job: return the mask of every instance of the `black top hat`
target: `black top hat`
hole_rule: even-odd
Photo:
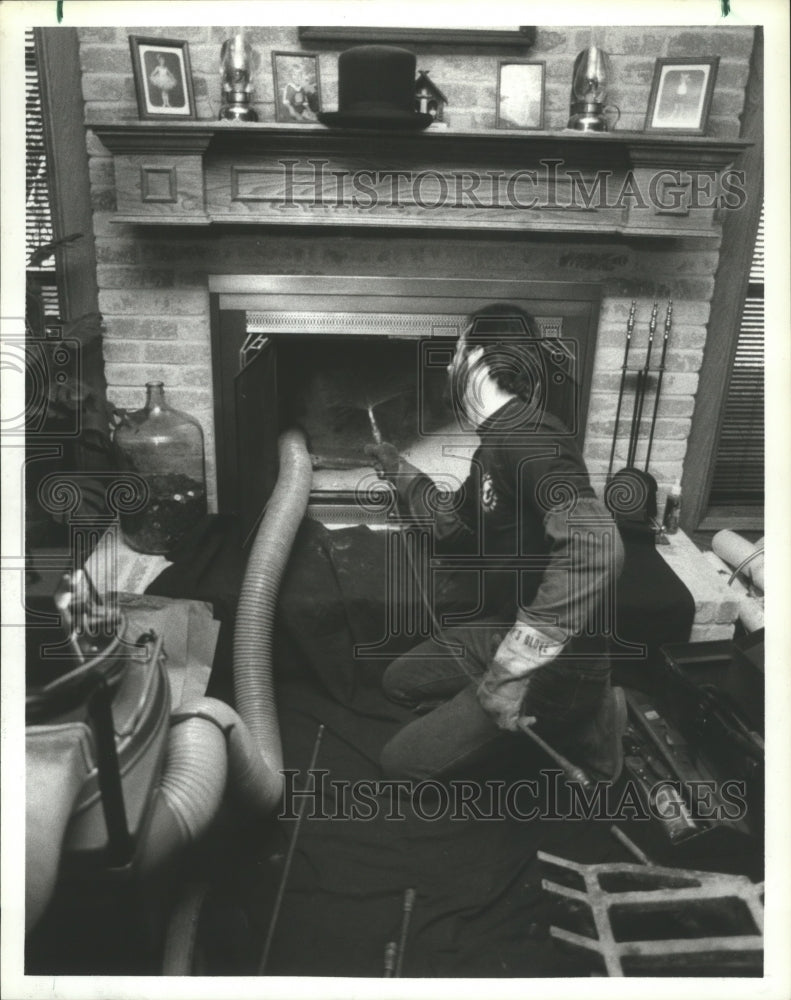
[[[432,116],[415,112],[415,86],[416,58],[414,54],[399,47],[380,45],[364,45],[351,48],[340,54],[338,62],[339,86],[339,111],[318,114],[319,121],[329,126],[365,128],[423,129],[433,121]]]

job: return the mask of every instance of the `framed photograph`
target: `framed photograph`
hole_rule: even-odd
[[[139,115],[141,119],[182,118],[180,119],[196,119],[196,112],[188,48],[188,42],[161,38],[129,37]]]
[[[544,122],[545,63],[525,60],[499,60],[496,102],[496,127],[506,129],[542,129]]]
[[[319,63],[318,55],[314,53],[295,53],[275,51],[272,54],[274,81],[276,122],[317,122],[317,113],[321,110]]]
[[[720,57],[683,58],[659,58],[656,62],[645,125],[645,132],[671,132],[703,135],[706,127]]]

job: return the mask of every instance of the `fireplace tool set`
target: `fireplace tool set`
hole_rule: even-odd
[[[646,531],[657,532],[657,484],[649,469],[655,433],[673,312],[672,299],[667,302],[659,366],[652,370],[651,362],[657,325],[658,303],[654,301],[649,322],[648,340],[644,365],[640,368],[629,368],[629,360],[636,315],[636,301],[632,300],[627,322],[625,347],[608,469],[607,502],[620,527],[640,533]],[[630,375],[636,377],[627,453],[627,465],[613,476],[613,466],[620,428],[626,385]],[[637,468],[636,457],[646,402],[646,393],[655,374],[656,383],[650,427],[643,469]],[[659,529],[659,541],[666,543]]]

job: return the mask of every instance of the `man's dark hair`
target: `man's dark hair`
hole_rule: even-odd
[[[540,332],[534,318],[524,309],[512,303],[495,303],[486,306],[472,315],[466,342],[468,351],[480,347],[484,348],[481,362],[486,365],[498,386],[505,391],[527,401],[534,400],[543,393],[544,365],[540,345]]]

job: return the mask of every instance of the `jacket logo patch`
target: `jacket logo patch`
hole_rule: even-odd
[[[492,477],[487,472],[483,478],[481,488],[481,504],[485,512],[491,512],[497,507],[498,499],[494,489]]]

